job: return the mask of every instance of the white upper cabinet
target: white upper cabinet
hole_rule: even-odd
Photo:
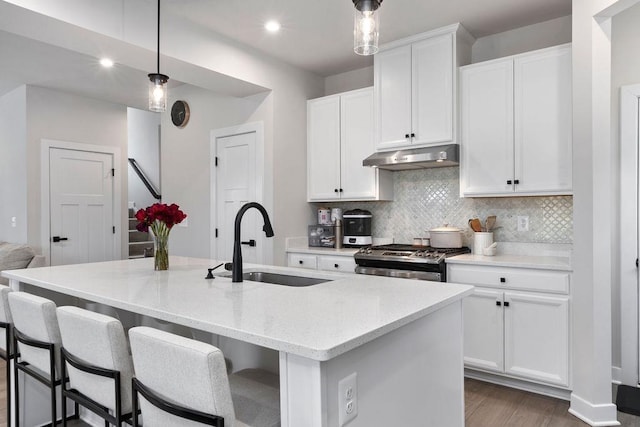
[[[461,192],[463,196],[555,195],[572,193],[572,149],[571,49],[569,44],[510,57],[462,67],[460,73],[461,97]]]
[[[374,81],[376,122],[377,126],[376,139],[376,150],[381,151],[403,148],[412,148],[456,142],[456,72],[458,65],[469,63],[470,47],[473,39],[460,24],[450,26],[391,43],[382,47],[380,52],[374,56]]]
[[[391,200],[393,197],[393,186],[391,172],[362,166],[362,161],[375,151],[373,115],[373,88],[367,88],[308,101],[308,139],[307,143],[308,193],[308,201]]]

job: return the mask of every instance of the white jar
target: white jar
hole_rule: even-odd
[[[474,232],[474,237],[473,254],[478,255],[483,255],[483,250],[488,247],[493,243],[493,232]]]

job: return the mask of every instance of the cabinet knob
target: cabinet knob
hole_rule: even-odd
[[[501,277],[500,280],[501,283],[506,283],[506,279],[505,277]]]
[[[343,191],[342,187],[341,189],[340,187],[339,192],[342,193]]]
[[[407,139],[411,136],[409,134],[405,134],[405,139]]]
[[[334,264],[335,269],[336,268],[339,268],[339,264]]]
[[[303,261],[301,260],[299,260],[299,264],[302,265],[303,263]]]
[[[338,193],[338,189],[337,188],[333,190],[335,191],[333,192]]]
[[[415,133],[411,133],[410,137],[411,135],[411,138],[415,138]]]
[[[505,307],[509,307],[510,303],[507,301],[505,301],[504,304]]]
[[[515,181],[514,179],[514,184],[517,184],[515,185],[519,184],[519,180],[517,178]]]
[[[496,301],[496,306],[501,306],[501,304],[502,306],[501,301]]]
[[[512,184],[512,180],[507,180],[507,185],[511,185]]]

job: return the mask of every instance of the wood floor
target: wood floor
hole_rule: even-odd
[[[583,427],[588,425],[568,413],[569,402],[505,387],[470,379],[465,379],[465,421],[466,427],[495,427],[502,426],[525,427]],[[7,427],[6,416],[6,389],[5,362],[0,359],[0,427]],[[618,412],[618,419],[623,427],[640,427],[640,418],[631,415]],[[80,421],[69,425],[79,426],[88,425]]]

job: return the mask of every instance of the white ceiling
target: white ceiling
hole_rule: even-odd
[[[251,46],[283,61],[322,76],[327,76],[372,65],[372,57],[361,57],[352,52],[353,4],[350,0],[162,0],[163,19],[172,14],[209,29],[237,42]],[[101,69],[93,57],[0,31],[0,95],[22,84],[28,84],[52,88],[140,108],[146,108],[147,88],[138,83],[146,79],[147,72],[119,65],[116,73]],[[477,38],[571,14],[571,0],[384,0],[381,7],[381,44],[460,21]],[[271,18],[281,21],[282,29],[278,34],[267,34],[262,25]],[[241,82],[219,76],[219,87],[238,86]],[[182,83],[173,78],[169,83],[176,85]],[[256,88],[242,88],[237,91],[250,91]],[[151,4],[155,0],[144,0]],[[207,87],[214,91],[218,87]]]
[[[327,76],[371,65],[372,57],[360,57],[353,52],[353,0],[166,0],[162,6],[170,13],[180,15],[189,20],[245,44],[250,45],[284,61],[322,76]],[[381,44],[422,32],[459,22],[477,38],[571,14],[571,0],[383,0],[379,10],[381,19],[380,40]],[[282,25],[281,31],[275,35],[265,33],[263,26],[269,19],[277,19]]]

